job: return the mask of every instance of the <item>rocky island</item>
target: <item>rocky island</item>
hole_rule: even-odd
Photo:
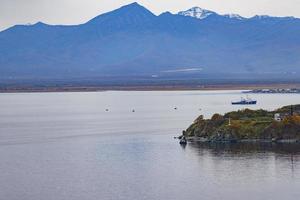
[[[289,143],[293,143],[300,142],[300,105],[295,105],[291,106],[286,106],[273,111],[244,109],[242,110],[229,112],[223,115],[219,114],[215,114],[209,119],[205,119],[201,114],[194,122],[187,130],[183,131],[183,136],[189,140],[201,142],[266,142]]]

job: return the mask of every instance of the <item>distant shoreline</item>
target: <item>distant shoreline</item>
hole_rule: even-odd
[[[113,91],[184,91],[193,90],[198,91],[221,90],[243,90],[266,89],[271,89],[278,88],[283,89],[296,88],[300,88],[300,83],[294,83],[296,84],[288,83],[273,83],[269,84],[218,84],[196,85],[145,85],[139,86],[135,85],[129,86],[123,85],[117,86],[48,86],[42,86],[38,87],[34,86],[9,86],[5,87],[0,85],[0,93],[32,93],[53,92],[90,92]]]

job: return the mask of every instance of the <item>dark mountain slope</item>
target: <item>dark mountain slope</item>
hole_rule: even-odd
[[[30,26],[15,26],[0,33],[0,77],[5,78],[9,77],[22,78],[45,78],[66,77],[119,76],[143,75],[150,76],[154,74],[162,75],[196,68],[195,73],[209,74],[213,75],[217,73],[230,74],[238,73],[247,74],[273,74],[300,73],[300,20],[293,18],[262,17],[258,16],[247,19],[232,18],[214,13],[203,19],[199,19],[191,17],[166,13],[156,16],[140,5],[134,3],[111,12],[99,16],[82,25],[72,26],[53,26],[40,23]]]

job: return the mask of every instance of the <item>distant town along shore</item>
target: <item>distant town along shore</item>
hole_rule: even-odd
[[[214,114],[211,119],[205,119],[201,114],[194,122],[187,130],[183,131],[183,135],[189,140],[201,142],[230,142],[228,143],[237,142],[265,142],[288,143],[295,143],[300,142],[300,105],[294,105],[290,106],[286,106],[273,111],[259,110],[253,110],[247,109],[229,112],[223,115],[219,114]]]
[[[300,89],[295,88],[287,89],[279,88],[275,88],[277,89],[256,89],[248,91],[243,92],[246,93],[282,93],[284,94],[297,93],[297,94],[300,93]]]

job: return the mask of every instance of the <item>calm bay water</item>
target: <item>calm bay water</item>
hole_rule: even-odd
[[[189,144],[183,149],[173,137],[179,135],[200,113],[209,118],[215,112],[223,113],[227,111],[243,108],[229,105],[232,100],[238,100],[241,95],[239,91],[217,91],[207,92],[189,91],[177,92],[102,92],[80,93],[64,93],[0,94],[0,200],[95,200],[119,200],[144,199],[148,200],[165,199],[204,199],[231,199],[260,199],[265,200],[298,199],[300,194],[300,147],[296,145],[215,145]],[[300,94],[259,94],[251,96],[260,102],[251,108],[273,109],[284,105],[300,103]]]

